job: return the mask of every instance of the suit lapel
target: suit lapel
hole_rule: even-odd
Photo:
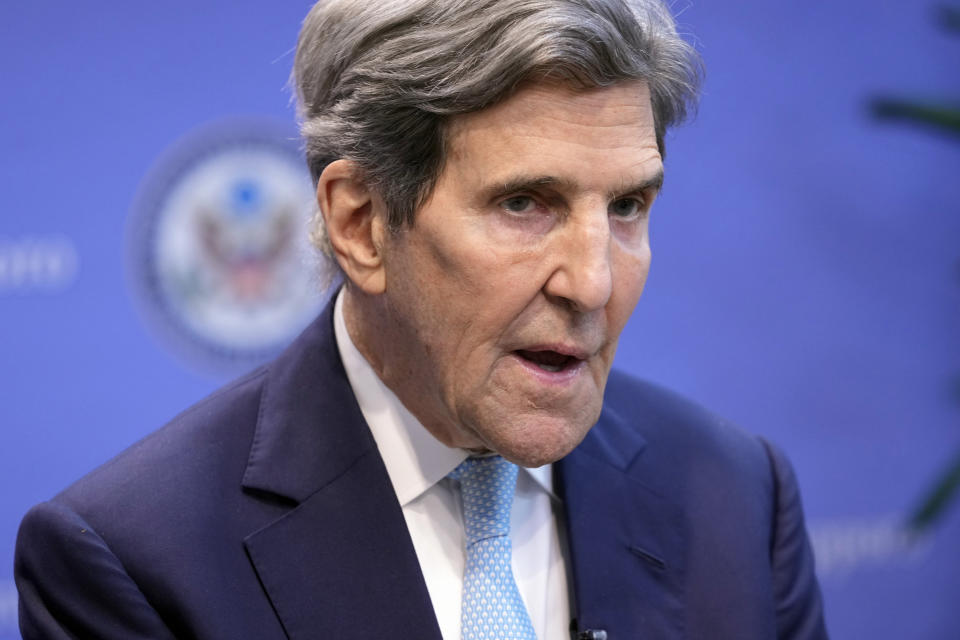
[[[342,475],[271,525],[247,537],[245,541],[248,554],[291,640],[311,638],[392,637],[440,638],[439,631],[422,576],[400,509],[389,482],[370,482],[385,472],[379,456],[373,451],[358,460]]]
[[[268,368],[258,423],[243,481],[244,488],[256,498],[264,493],[279,497],[291,505],[291,509],[271,523],[245,537],[247,554],[288,636],[293,640],[320,637],[414,637],[440,640],[440,632],[406,524],[383,463],[353,395],[337,352],[333,335],[332,305]]]
[[[679,507],[651,490],[644,481],[645,474],[665,472],[656,468],[645,449],[645,443],[637,430],[606,407],[600,420],[580,446],[557,465],[557,478],[565,508],[574,587],[576,616],[580,630],[604,629],[611,640],[636,637],[678,638],[683,636],[683,559],[684,523]]]

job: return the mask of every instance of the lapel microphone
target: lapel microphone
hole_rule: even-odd
[[[571,640],[607,640],[608,636],[606,631],[602,629],[587,629],[582,631],[578,631],[579,625],[577,619],[573,618],[570,623],[569,628]]]

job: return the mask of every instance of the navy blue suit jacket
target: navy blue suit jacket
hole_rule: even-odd
[[[356,403],[336,350],[330,308],[275,361],[209,397],[52,499],[33,508],[24,519],[18,536],[15,566],[23,639],[78,638],[182,638],[211,639],[404,638],[440,640],[440,633],[404,519],[381,458]],[[606,629],[609,640],[824,638],[821,603],[795,479],[787,462],[775,449],[664,390],[615,373],[609,379],[602,418],[576,450],[555,465],[556,485],[563,501],[572,568],[575,616],[580,629]]]

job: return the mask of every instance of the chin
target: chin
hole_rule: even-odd
[[[540,419],[531,424],[515,424],[508,430],[489,434],[487,446],[509,461],[524,467],[532,468],[555,462],[566,456],[581,442],[595,422],[583,423],[571,423],[565,420],[544,420]]]

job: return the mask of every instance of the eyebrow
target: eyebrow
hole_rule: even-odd
[[[661,191],[664,181],[664,172],[661,167],[654,175],[650,177],[632,185],[628,185],[624,188],[620,189],[608,194],[608,199],[613,199],[619,195],[643,192],[650,190],[657,192]]]
[[[557,187],[561,190],[573,191],[578,189],[579,185],[576,181],[553,176],[525,176],[521,175],[502,182],[492,184],[482,190],[485,200],[490,199],[510,193],[536,189],[544,187]],[[652,176],[637,183],[623,185],[607,193],[607,198],[611,200],[621,195],[644,192],[650,190],[660,191],[664,181],[664,173],[662,167]]]

